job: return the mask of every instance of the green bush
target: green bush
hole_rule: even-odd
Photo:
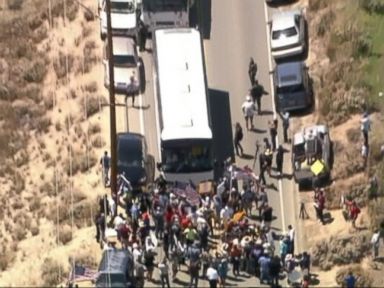
[[[384,14],[384,0],[359,0],[359,4],[361,8],[362,8],[369,13],[371,13]]]
[[[57,262],[51,258],[45,258],[43,263],[41,267],[41,277],[43,281],[44,286],[50,287],[54,287],[58,285],[63,279],[63,278],[66,274],[62,266]]]

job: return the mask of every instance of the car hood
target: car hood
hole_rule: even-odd
[[[136,27],[136,17],[135,13],[127,14],[112,13],[111,16],[111,23],[112,29],[132,29]]]
[[[145,176],[146,174],[144,167],[136,166],[129,166],[123,165],[118,163],[118,172],[119,174],[123,172],[125,173],[125,177],[129,180],[132,186],[135,186],[139,184],[139,180]]]
[[[288,37],[281,37],[278,39],[274,39],[276,40],[271,39],[271,48],[274,49],[284,48],[287,46],[293,46],[299,44],[300,40],[300,38],[299,34],[294,36]]]
[[[308,105],[308,95],[306,95],[306,91],[298,91],[300,92],[284,93],[277,93],[277,95],[279,106],[279,110],[284,112],[287,111],[304,108]]]

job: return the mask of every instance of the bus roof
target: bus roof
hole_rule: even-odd
[[[200,34],[196,29],[186,28],[174,28],[170,29],[160,29],[155,31],[157,64],[158,90],[161,125],[161,138],[163,141],[176,139],[208,139],[212,138],[212,133],[210,128],[207,103],[207,92],[205,80],[205,73],[203,59],[202,46]]]

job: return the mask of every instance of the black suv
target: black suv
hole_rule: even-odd
[[[124,172],[125,176],[130,182],[134,190],[144,190],[148,184],[153,182],[154,178],[155,165],[154,160],[148,153],[146,141],[143,135],[135,133],[117,133],[117,163],[118,173],[120,174]]]
[[[280,113],[305,109],[311,106],[313,102],[313,96],[311,80],[308,74],[308,69],[303,62],[287,62],[285,63],[278,63],[274,71],[274,77],[276,108]]]

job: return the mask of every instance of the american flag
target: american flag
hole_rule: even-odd
[[[247,165],[242,168],[238,167],[235,168],[233,172],[234,177],[239,180],[242,179],[242,180],[251,178],[256,179],[258,178],[256,174],[253,171],[248,165]]]
[[[73,283],[73,282],[88,281],[96,280],[96,279],[98,275],[98,271],[83,266],[77,265],[75,265],[70,274],[70,276],[69,281]]]
[[[179,185],[175,188],[173,188],[173,193],[180,198],[186,198],[189,204],[190,203],[192,205],[199,206],[200,202],[200,196],[197,192],[191,185],[179,183]]]

